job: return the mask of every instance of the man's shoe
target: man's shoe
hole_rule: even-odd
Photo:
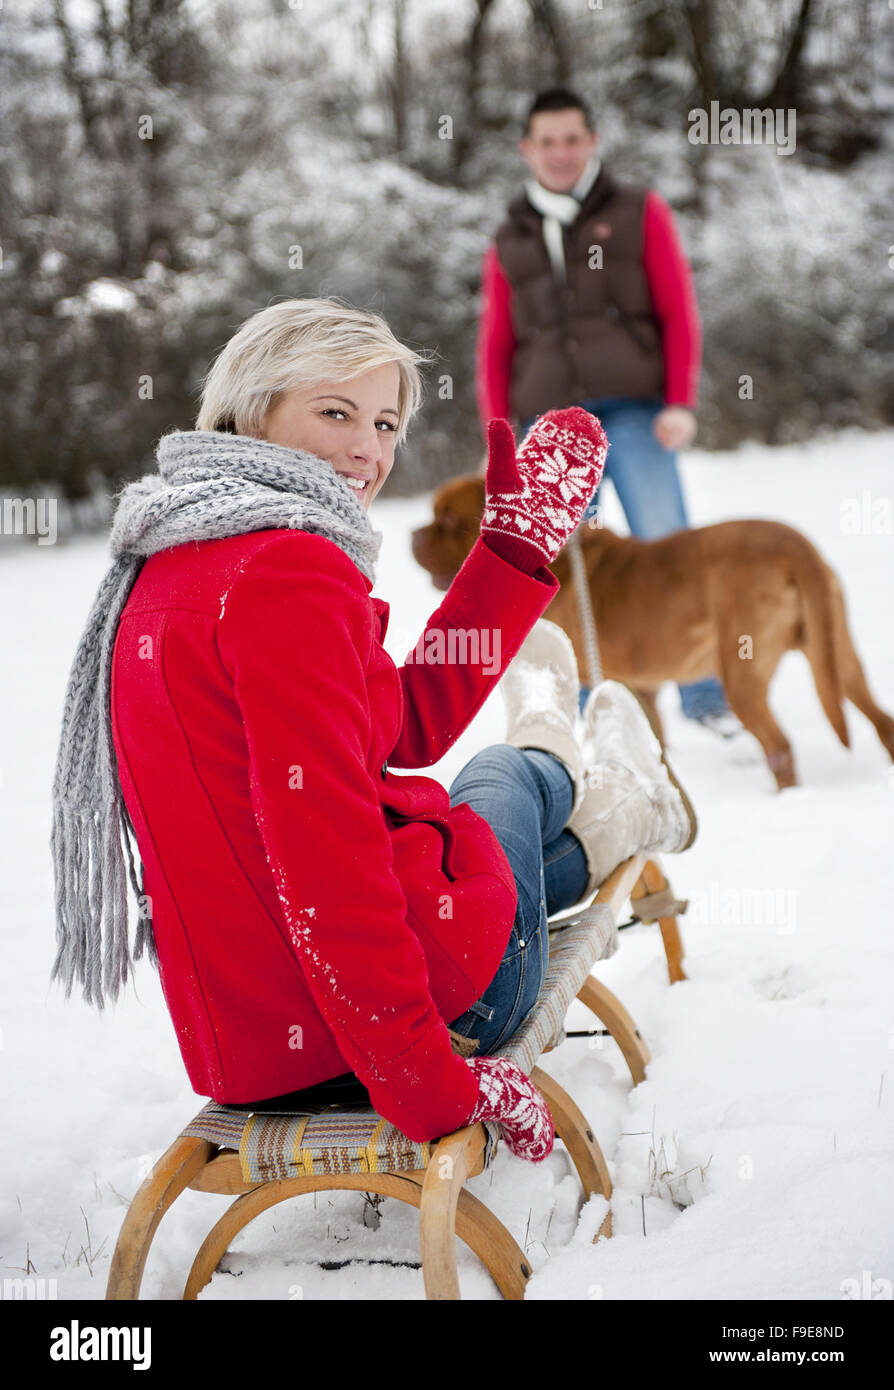
[[[692,844],[697,832],[697,818],[689,798],[673,772],[637,698],[619,682],[603,681],[589,696],[584,712],[588,756],[585,765],[586,790],[580,804],[575,807],[566,827],[581,841],[590,873],[584,896],[589,896],[619,864],[638,851],[682,852]]]
[[[578,712],[579,673],[572,643],[562,628],[546,619],[540,619],[533,627],[498,684],[506,705],[507,723],[505,741],[513,746],[535,748],[550,752],[564,764],[574,785],[573,808],[580,804],[585,790],[582,753],[576,733],[576,719]]]
[[[700,724],[723,739],[731,739],[744,732],[744,727],[731,709],[695,717],[693,721]]]

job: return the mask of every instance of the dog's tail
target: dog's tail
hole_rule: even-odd
[[[798,535],[801,544],[792,547],[791,554],[794,564],[794,576],[802,601],[804,651],[810,665],[819,700],[826,715],[842,744],[850,748],[850,740],[843,709],[842,682],[837,660],[834,615],[830,578],[823,560],[813,545],[805,537]]]

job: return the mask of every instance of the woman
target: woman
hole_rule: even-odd
[[[326,298],[284,301],[252,315],[226,345],[205,380],[196,428],[161,437],[157,471],[128,486],[119,498],[110,539],[114,562],[97,595],[70,674],[54,789],[53,848],[59,948],[52,972],[102,1008],[104,984],[116,996],[130,963],[122,838],[141,907],[134,956],[148,946],[195,1092],[230,1104],[269,1104],[307,1088],[342,1097],[346,1080],[413,1140],[428,1140],[477,1120],[494,1119],[513,1153],[539,1162],[552,1150],[553,1126],[541,1095],[517,1066],[486,1053],[514,1030],[535,1002],[546,959],[545,898],[542,847],[558,843],[565,906],[578,900],[593,866],[589,850],[564,827],[582,792],[574,759],[536,747],[500,746],[470,761],[448,794],[434,779],[390,772],[434,764],[464,730],[493,688],[494,673],[480,661],[394,665],[383,649],[389,604],[370,596],[381,538],[367,516],[420,400],[419,355],[399,343],[381,318]],[[607,444],[597,420],[576,408],[542,417],[517,454],[507,421],[491,422],[486,508],[480,538],[425,631],[446,641],[458,631],[495,630],[504,670],[557,590],[547,566],[579,520],[602,472]],[[509,852],[473,805],[477,779],[483,801],[539,830]],[[454,1052],[446,1021],[465,1039],[475,1030],[479,1056]],[[136,880],[128,833],[138,845],[144,881]],[[531,727],[521,716],[515,745]],[[540,725],[563,723],[555,709]]]

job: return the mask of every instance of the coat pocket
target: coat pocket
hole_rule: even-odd
[[[483,993],[499,966],[512,929],[516,907],[516,888],[508,865],[509,883],[484,847],[466,843],[466,836],[454,835],[453,828],[416,819],[394,827],[391,833],[394,869],[407,899],[407,919],[426,956],[431,994],[445,1020],[455,1018]],[[445,849],[451,840],[454,851],[452,865]]]

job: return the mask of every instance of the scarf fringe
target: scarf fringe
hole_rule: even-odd
[[[82,985],[82,998],[102,1011],[108,995],[114,1003],[137,961],[146,954],[157,969],[158,957],[151,922],[151,905],[144,891],[142,863],[138,880],[130,838],[132,830],[123,801],[113,796],[101,814],[58,803],[54,809],[50,848],[60,853],[55,896],[57,927],[57,953],[50,974],[51,981],[61,979],[68,999],[76,981]],[[129,949],[129,902],[122,841],[127,853],[127,871],[139,908],[133,953]]]

